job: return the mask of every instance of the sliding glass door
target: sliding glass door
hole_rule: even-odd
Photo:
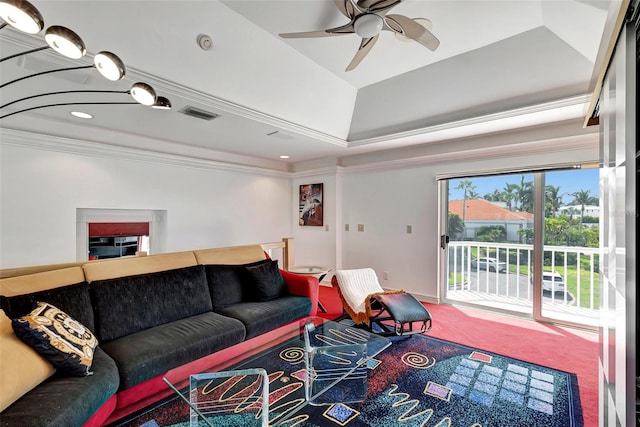
[[[442,287],[445,301],[480,306],[502,312],[514,313],[530,317],[571,323],[590,324],[589,314],[597,315],[598,300],[596,279],[598,242],[598,170],[577,169],[554,172],[514,173],[443,179],[441,191],[447,195],[444,210],[447,219],[442,234],[448,237],[448,245],[443,238],[444,270]],[[583,313],[579,308],[589,309]]]
[[[545,186],[545,208],[542,259],[542,283],[541,317],[564,323],[574,323],[596,327],[599,320],[599,226],[600,209],[599,202],[599,182],[598,169],[581,169],[583,170],[548,172],[544,174]]]

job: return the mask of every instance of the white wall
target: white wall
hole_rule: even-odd
[[[76,261],[76,208],[167,210],[165,250],[169,252],[201,248],[277,241],[292,234],[291,179],[287,173],[261,171],[256,169],[224,167],[209,163],[164,156],[127,153],[84,143],[89,148],[83,149],[77,141],[72,144],[65,140],[55,141],[50,145],[9,140],[3,135],[0,149],[0,268]],[[126,160],[125,155],[140,160]]]
[[[350,174],[344,176],[343,213],[343,223],[349,225],[349,231],[343,233],[343,269],[370,267],[377,272],[382,287],[389,289],[404,289],[419,295],[437,295],[436,278],[438,248],[437,205],[437,187],[430,167]],[[388,272],[388,280],[383,279],[383,272]],[[413,232],[408,234],[406,229],[409,224]],[[358,225],[364,226],[364,231],[358,231]]]

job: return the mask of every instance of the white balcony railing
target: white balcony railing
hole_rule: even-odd
[[[449,253],[447,298],[492,305],[501,305],[506,308],[522,307],[522,311],[531,310],[533,295],[533,245],[466,241],[449,243]],[[571,321],[591,325],[597,324],[599,300],[598,248],[554,246],[544,246],[544,271],[556,272],[562,282],[554,282],[546,281],[543,287],[543,309],[558,317],[570,313]],[[478,264],[473,261],[480,257],[491,257],[499,263],[499,268],[492,264]]]

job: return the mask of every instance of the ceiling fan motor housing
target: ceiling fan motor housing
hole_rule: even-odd
[[[366,13],[357,17],[354,23],[354,30],[360,37],[365,38],[370,38],[375,36],[382,30],[383,26],[383,18],[378,15],[374,13]]]

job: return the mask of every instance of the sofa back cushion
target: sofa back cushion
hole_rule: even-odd
[[[260,245],[246,245],[242,246],[236,246],[217,248],[199,250],[193,251],[198,264],[209,265],[215,264],[218,265],[239,265],[251,263],[265,259],[265,252]]]
[[[95,321],[95,332],[102,344],[133,333],[213,310],[203,267],[197,265],[163,271],[94,281],[89,284],[94,307]]]
[[[83,270],[79,267],[68,268],[8,278],[0,280],[0,306],[11,319],[27,315],[36,305],[38,301],[50,303],[67,313],[91,330],[94,330],[94,318],[88,285],[84,280]]]
[[[85,263],[82,267],[86,281],[90,283],[97,280],[110,279],[151,273],[197,265],[196,259],[193,252],[178,252],[146,256],[140,256],[124,258],[117,258]]]
[[[3,269],[0,270],[0,279],[3,279],[33,274],[58,270],[68,269],[72,267],[76,267],[81,268],[86,261],[78,261],[74,262],[51,264],[37,265],[33,266],[9,268]]]
[[[262,260],[246,264],[234,265],[219,264],[205,265],[205,272],[210,291],[213,309],[216,310],[228,307],[241,302],[251,300],[250,278],[247,271],[248,267],[263,265],[270,262],[267,258]]]

